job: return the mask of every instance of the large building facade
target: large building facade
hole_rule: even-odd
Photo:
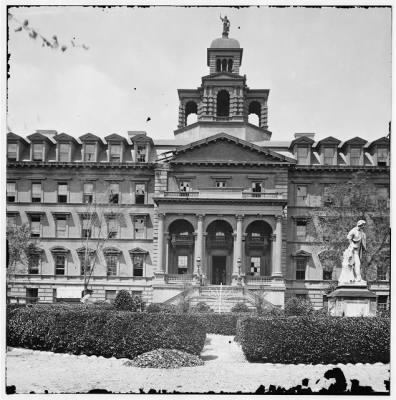
[[[355,171],[365,171],[382,197],[389,198],[389,140],[386,136],[373,142],[357,137],[343,142],[331,136],[316,142],[313,134],[297,134],[288,142],[274,141],[268,127],[268,105],[269,89],[250,89],[240,72],[243,50],[237,40],[228,37],[228,31],[222,37],[214,40],[206,52],[209,71],[197,89],[179,89],[178,125],[172,140],[157,140],[140,131],[129,131],[127,136],[111,134],[102,139],[91,133],[76,138],[56,131],[39,131],[24,138],[10,132],[7,137],[7,223],[9,227],[28,224],[32,238],[37,242],[35,254],[9,274],[7,293],[10,301],[36,300],[43,302],[77,299],[81,296],[87,274],[83,254],[89,253],[95,261],[88,268],[90,276],[89,287],[97,300],[113,300],[119,290],[125,289],[149,302],[171,302],[187,291],[197,300],[217,302],[219,286],[224,296],[253,304],[258,291],[273,305],[283,307],[288,297],[304,296],[318,309],[324,306],[327,289],[336,282],[339,272],[326,273],[306,230],[311,211],[326,202],[326,189],[329,185],[349,179]],[[389,301],[389,275],[378,273],[377,279],[369,283],[383,309]],[[95,222],[88,218],[96,215]]]

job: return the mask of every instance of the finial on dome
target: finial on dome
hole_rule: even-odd
[[[223,28],[222,37],[224,38],[228,38],[229,31],[230,27],[230,22],[226,15],[223,19],[220,13],[220,18],[223,23]]]

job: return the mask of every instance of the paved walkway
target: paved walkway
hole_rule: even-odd
[[[169,369],[150,369],[124,366],[125,359],[79,356],[21,349],[10,349],[7,353],[6,365],[7,369],[6,385],[16,385],[16,393],[42,393],[46,390],[50,393],[85,393],[93,389],[105,389],[114,393],[139,393],[140,388],[146,393],[151,389],[162,390],[172,393],[176,390],[183,393],[232,392],[253,393],[263,384],[267,389],[270,384],[287,388],[300,385],[305,377],[309,379],[309,387],[315,391],[328,387],[333,382],[324,378],[324,373],[336,365],[311,365],[253,364],[246,361],[239,345],[233,341],[233,336],[208,335],[201,357],[206,361],[204,366]],[[364,364],[337,365],[342,369],[350,388],[350,379],[358,379],[361,385],[370,386],[377,391],[385,391],[384,380],[389,379],[389,366],[379,363],[374,365]]]

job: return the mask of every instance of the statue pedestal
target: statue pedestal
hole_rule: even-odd
[[[351,317],[366,316],[376,316],[376,295],[367,288],[367,284],[349,283],[351,284],[339,284],[335,290],[327,296],[328,298],[328,311],[331,316],[347,316]]]

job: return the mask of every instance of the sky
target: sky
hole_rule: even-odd
[[[213,39],[221,37],[222,29],[220,14],[231,20],[230,37],[238,40],[244,49],[240,73],[247,76],[247,84],[252,89],[270,89],[268,104],[268,124],[274,140],[291,140],[296,132],[315,132],[317,141],[330,135],[345,140],[358,136],[370,141],[388,134],[388,124],[391,118],[391,8],[286,8],[250,7],[241,9],[224,7],[152,7],[148,8],[59,6],[18,7],[10,8],[8,51],[10,55],[9,68],[10,77],[7,82],[7,124],[9,130],[24,137],[40,129],[53,129],[77,137],[89,132],[102,137],[115,133],[126,136],[128,130],[142,130],[155,139],[172,139],[178,120],[178,88],[197,88],[201,83],[201,77],[210,73],[206,63],[206,52]],[[67,45],[66,51],[44,47],[39,39],[31,39],[26,31],[15,32],[24,20],[44,37],[51,38],[55,33],[60,44]],[[72,47],[71,40],[88,48]]]

